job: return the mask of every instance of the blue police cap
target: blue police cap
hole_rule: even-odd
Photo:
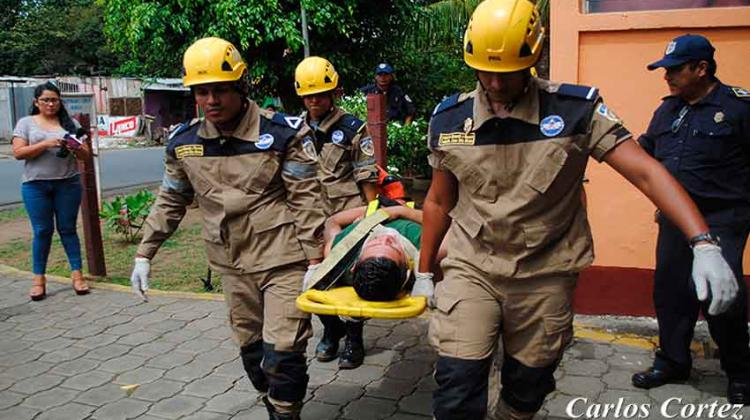
[[[662,67],[667,68],[680,65],[692,60],[708,60],[713,59],[715,49],[707,38],[700,35],[688,34],[677,37],[669,42],[666,48],[664,58],[648,65],[648,70],[652,70]]]
[[[386,63],[381,63],[376,66],[375,72],[376,76],[378,74],[392,74],[393,70],[392,66]]]

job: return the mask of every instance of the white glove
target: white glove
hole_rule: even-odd
[[[146,293],[149,287],[150,261],[148,258],[136,257],[133,270],[130,279],[132,288],[135,293],[145,301],[148,301]]]
[[[692,277],[695,285],[697,296],[700,301],[705,301],[708,297],[709,285],[711,294],[711,302],[708,311],[709,315],[718,315],[727,310],[736,297],[738,290],[738,285],[734,274],[722,255],[720,246],[712,244],[700,244],[693,248],[694,257],[692,271]]]
[[[422,296],[427,297],[427,303],[430,308],[434,307],[434,286],[433,281],[434,273],[427,273],[415,272],[415,282],[411,292],[411,297]]]
[[[310,287],[311,282],[314,275],[320,265],[321,264],[312,264],[310,265],[309,265],[307,270],[304,276],[303,281],[302,291],[304,292],[308,290]]]

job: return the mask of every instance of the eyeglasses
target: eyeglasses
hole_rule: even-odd
[[[674,120],[672,124],[671,129],[673,133],[677,133],[679,130],[684,121],[685,117],[687,114],[689,110],[689,106],[685,105],[680,111],[678,116],[679,117]]]
[[[60,102],[60,99],[58,98],[38,98],[37,100],[42,103],[47,104],[56,104]]]

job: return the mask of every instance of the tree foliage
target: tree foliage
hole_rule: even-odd
[[[133,75],[166,76],[180,76],[182,52],[194,41],[205,36],[217,36],[227,39],[238,47],[249,64],[251,78],[258,96],[269,93],[279,94],[287,100],[294,97],[292,78],[294,69],[303,56],[303,43],[300,21],[300,2],[289,0],[161,0],[157,1],[137,0],[99,0],[106,12],[105,31],[113,49],[126,57],[120,68],[121,72]],[[356,80],[363,70],[374,66],[373,53],[396,34],[415,7],[409,0],[394,0],[379,2],[364,0],[345,0],[338,2],[323,0],[301,0],[307,12],[311,50],[313,54],[325,56],[334,62],[340,73],[345,75],[344,86],[350,88],[364,81]]]
[[[0,73],[25,76],[34,75],[75,75],[108,74],[115,65],[114,57],[107,48],[102,29],[102,9],[90,0],[39,0],[35,1],[13,0],[3,0],[4,12],[0,19]]]

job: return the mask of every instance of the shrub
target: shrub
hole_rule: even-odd
[[[426,120],[418,117],[409,124],[402,124],[398,122],[391,122],[387,123],[388,147],[388,169],[389,173],[395,172],[404,177],[429,177],[432,171],[426,159],[429,154],[427,146],[427,132],[428,124]],[[364,121],[367,119],[367,103],[365,95],[343,96],[338,103],[341,108]]]
[[[155,198],[154,194],[147,190],[142,190],[137,193],[125,196],[118,196],[108,202],[103,203],[102,209],[99,216],[105,221],[105,227],[123,236],[125,240],[131,243],[135,243],[139,234],[148,215]]]

